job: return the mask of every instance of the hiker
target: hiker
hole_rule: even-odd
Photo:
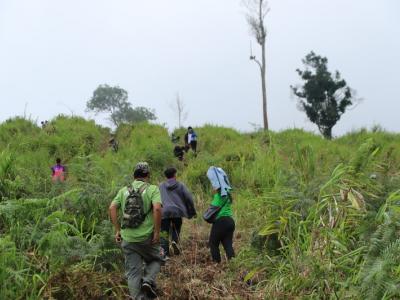
[[[171,138],[171,142],[175,144],[177,144],[179,142],[180,138],[181,137],[174,134],[176,133],[172,133]]]
[[[122,250],[125,257],[125,274],[127,278],[130,295],[133,299],[143,299],[141,297],[156,298],[156,277],[160,270],[163,259],[161,256],[160,239],[161,213],[161,200],[159,188],[155,185],[149,184],[150,172],[149,165],[145,162],[140,162],[135,166],[133,174],[134,180],[132,184],[121,189],[116,196],[109,207],[110,217],[115,229],[115,239],[117,243],[121,243]],[[118,211],[122,216],[121,226],[118,220]]]
[[[46,120],[43,122],[41,122],[42,128],[48,135],[55,134],[56,130],[55,126],[53,125],[55,124],[50,123]]]
[[[66,168],[65,166],[61,164],[61,160],[62,159],[58,158],[56,160],[56,165],[55,165],[51,167],[52,175],[52,181],[55,182],[64,182],[64,181],[66,178]]]
[[[177,170],[172,167],[167,169],[163,172],[167,180],[165,182],[161,183],[160,188],[161,197],[163,205],[162,211],[161,234],[161,244],[165,257],[169,257],[169,239],[171,235],[173,253],[179,256],[180,252],[178,245],[182,223],[182,218],[186,218],[190,219],[197,215],[195,209],[192,195],[184,184],[176,180]]]
[[[173,153],[174,151],[174,155],[177,159],[178,158],[179,161],[183,161],[185,151],[185,147],[183,146],[176,145],[174,148]]]
[[[233,236],[235,228],[235,223],[233,217],[231,206],[232,204],[231,185],[225,172],[222,168],[211,166],[207,172],[207,176],[212,186],[213,192],[211,205],[219,207],[219,210],[216,216],[216,218],[212,225],[209,240],[209,244],[212,260],[217,263],[221,262],[221,258],[219,248],[220,242],[223,245],[228,259],[229,260],[235,256],[233,246]]]
[[[113,152],[117,153],[119,148],[118,145],[119,147],[118,143],[114,137],[111,137],[109,141],[109,146],[112,150]]]
[[[197,151],[197,135],[193,129],[193,128],[189,126],[187,131],[185,135],[185,143],[186,153],[190,148],[195,154]]]

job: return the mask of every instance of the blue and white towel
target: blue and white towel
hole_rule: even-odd
[[[231,189],[232,191],[232,188],[227,175],[223,169],[219,167],[212,166],[208,169],[207,174],[207,176],[214,190],[215,189],[220,189],[221,193],[221,196],[226,196]]]

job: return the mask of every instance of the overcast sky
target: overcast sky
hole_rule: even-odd
[[[234,127],[241,130],[252,130],[251,123],[262,124],[260,79],[257,66],[249,60],[250,37],[240,0],[171,0],[167,1],[111,0],[0,0],[0,121],[25,112],[35,120],[50,119],[59,113],[93,116],[85,112],[85,104],[98,84],[118,85],[128,91],[130,101],[135,106],[144,106],[155,109],[160,123],[165,123],[171,128],[177,126],[177,120],[169,106],[178,91],[188,109],[189,117],[185,125],[200,125],[208,123]],[[390,131],[400,131],[399,113],[400,63],[400,0],[271,0],[268,18],[267,62],[268,110],[271,130],[299,127],[314,130],[315,126],[307,120],[305,114],[297,109],[296,100],[291,94],[289,86],[300,82],[295,69],[302,66],[301,59],[311,50],[328,58],[330,70],[339,70],[344,78],[363,100],[358,106],[345,114],[334,129],[334,134],[339,135],[354,129],[379,124]],[[254,54],[259,55],[257,44],[253,41]],[[95,119],[109,125],[102,115]]]

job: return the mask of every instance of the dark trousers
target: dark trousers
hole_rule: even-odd
[[[191,141],[190,144],[190,146],[193,152],[197,152],[197,141]]]
[[[209,241],[209,245],[213,261],[217,262],[221,262],[221,258],[219,248],[220,243],[222,243],[226,253],[228,260],[235,256],[233,246],[233,236],[235,228],[235,223],[232,217],[221,217],[213,223],[210,234]]]
[[[180,233],[182,225],[182,218],[164,218],[166,219],[162,219],[161,226],[161,239],[160,237],[161,245],[162,249],[163,247],[164,253],[165,255],[169,255],[169,238],[171,237],[172,242],[176,243],[174,245],[173,243],[175,253],[173,254],[179,254],[175,252],[179,252],[176,246],[178,244],[179,240]]]

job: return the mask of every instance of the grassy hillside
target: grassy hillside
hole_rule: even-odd
[[[373,299],[395,299],[400,297],[400,135],[380,131],[370,132],[365,130],[351,133],[330,142],[316,135],[296,129],[279,132],[242,134],[230,128],[207,126],[197,129],[200,151],[197,157],[187,155],[184,162],[178,162],[172,155],[173,145],[164,127],[148,124],[121,126],[116,132],[121,151],[114,153],[108,148],[109,130],[83,118],[58,116],[43,130],[28,120],[18,118],[9,120],[0,125],[0,299],[121,299],[128,292],[123,277],[123,260],[120,250],[113,240],[112,228],[107,215],[107,207],[119,188],[128,183],[133,166],[138,161],[147,160],[151,165],[153,183],[161,182],[163,168],[173,165],[178,168],[180,177],[193,191],[199,213],[204,210],[210,199],[210,186],[205,175],[209,165],[219,165],[228,172],[234,187],[234,212],[237,225],[235,244],[237,256],[232,262],[217,267],[210,262],[207,246],[208,226],[200,218],[185,223],[182,243],[183,255],[172,259],[163,269],[159,283],[162,288],[162,299]],[[66,184],[51,184],[50,167],[57,157],[61,157],[70,170]],[[183,136],[183,131],[177,131],[178,135]]]

